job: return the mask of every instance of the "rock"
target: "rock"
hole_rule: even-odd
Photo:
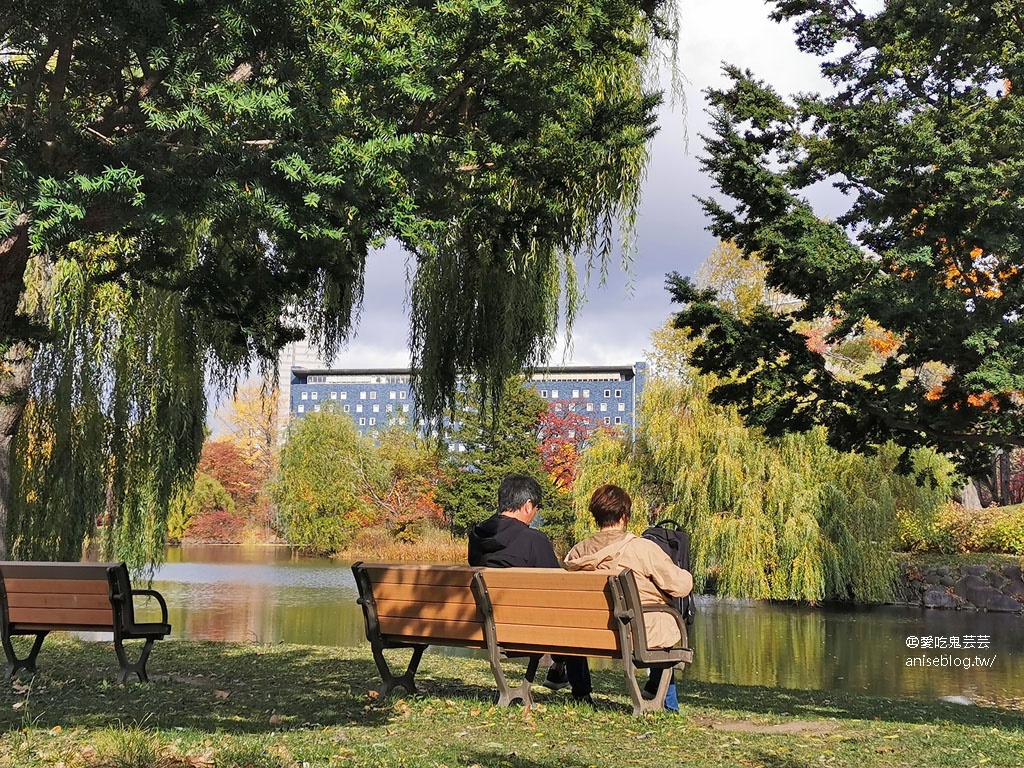
[[[987,597],[984,604],[975,603],[979,608],[983,608],[988,611],[995,612],[1020,613],[1024,607],[1021,603],[1016,600],[1001,593],[997,593]]]
[[[998,589],[1000,589],[1009,581],[1001,573],[993,570],[984,573],[983,577],[989,584]]]
[[[988,570],[988,566],[983,564],[978,564],[974,565],[963,565],[960,569],[962,575],[976,576],[979,577],[985,574]]]
[[[1004,595],[1017,598],[1024,598],[1024,582],[1016,581],[1010,581],[1006,583],[1001,590]]]
[[[954,593],[963,598],[970,600],[968,590],[985,588],[990,589],[989,585],[982,579],[976,575],[965,575],[958,580],[954,586]]]
[[[1020,581],[1024,584],[1024,574],[1020,565],[1005,565],[1002,570],[1002,575],[1006,578],[1012,581]]]
[[[923,578],[924,582],[931,585],[935,585],[939,583],[941,577],[935,572],[927,572]]]
[[[949,575],[944,575],[940,577],[939,584],[946,587],[952,587],[955,583],[953,577]],[[1024,585],[1024,582],[1021,583]]]
[[[954,704],[966,706],[971,706],[975,705],[975,701],[966,696],[960,695],[951,695],[949,696],[944,696],[939,698],[939,701]]]
[[[946,577],[951,575],[951,570],[949,566],[940,566],[935,569],[935,573],[941,577]]]
[[[957,596],[940,589],[932,589],[925,593],[923,597],[923,605],[928,608],[947,609],[954,609],[958,608],[960,604],[960,600]]]

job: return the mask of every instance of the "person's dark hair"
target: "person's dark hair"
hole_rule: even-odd
[[[498,513],[517,510],[528,501],[533,501],[536,507],[540,508],[542,499],[542,491],[538,482],[530,476],[516,474],[506,477],[502,482],[498,491]]]
[[[615,524],[630,515],[632,503],[629,494],[620,487],[610,484],[605,484],[596,489],[592,495],[589,505],[589,509],[595,521],[599,528],[605,528]]]

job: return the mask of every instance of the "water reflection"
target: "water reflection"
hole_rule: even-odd
[[[1024,682],[1011,672],[1024,658],[1024,620],[1019,616],[888,607],[852,609],[816,609],[701,598],[691,640],[696,662],[686,675],[707,681],[806,689],[842,689],[886,695],[905,695],[929,698],[956,694],[978,699],[1003,701],[1024,698]],[[337,646],[365,643],[361,611],[355,602],[357,592],[348,564],[294,556],[286,548],[192,547],[170,550],[167,563],[158,572],[153,585],[166,596],[174,637],[206,640],[276,642]],[[987,636],[989,648],[950,650],[908,648],[908,638],[975,638]],[[992,667],[952,667],[952,658],[995,658]],[[906,661],[924,656],[948,666],[908,667]]]

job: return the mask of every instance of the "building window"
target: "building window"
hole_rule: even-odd
[[[372,406],[372,410],[374,413],[378,413],[379,411],[379,407],[381,407],[377,404],[375,404]]]
[[[300,413],[304,413],[304,405],[300,404],[299,404],[297,408],[297,412]]]
[[[366,421],[365,417],[360,417],[359,420],[359,425],[361,426],[365,426],[366,422]]]
[[[371,391],[369,395],[371,400],[375,400],[377,395],[377,391]]]
[[[553,390],[552,389],[551,394],[552,399],[557,399],[558,397],[558,390]]]
[[[333,400],[337,400],[338,398],[338,394],[336,391],[332,391],[331,393],[330,391],[330,399]]]
[[[303,400],[307,400],[310,394],[306,391],[302,391],[301,394],[301,399]]]
[[[369,422],[369,423],[371,426],[376,424],[376,420],[374,417],[370,417]]]
[[[403,404],[402,407],[402,412],[404,413],[408,413],[409,411],[409,405],[407,404]]]
[[[546,398],[548,395],[548,391],[545,389],[540,390],[540,392],[541,396]]]
[[[611,390],[606,389],[605,391],[604,389],[604,397],[607,398],[611,396]]]
[[[389,399],[394,400],[396,399],[397,395],[398,394],[394,391],[390,391],[392,392],[389,392]]]
[[[604,402],[603,401],[600,405],[600,411],[602,412],[606,412],[607,410],[607,406],[608,404]]]
[[[610,423],[610,417],[605,417],[603,418],[603,422],[605,425],[609,425]]]
[[[350,411],[350,407],[347,403],[343,408],[344,413],[349,413]]]
[[[393,405],[389,403],[386,407],[386,410],[388,413],[392,413],[394,409]]]
[[[313,410],[316,412],[320,412],[321,408],[319,404],[315,406]]]
[[[616,416],[614,419],[614,423],[616,424],[620,424],[623,422],[622,421],[621,417]]]
[[[400,393],[399,391],[399,399],[404,400],[407,398],[407,394],[405,391],[401,391]]]
[[[318,399],[318,394],[316,391],[312,391],[310,395],[311,399],[315,401],[316,400]]]
[[[572,392],[572,398],[577,399],[575,398],[579,398],[579,390],[577,389],[573,389]]]
[[[360,391],[359,394],[359,399],[364,400],[366,399],[366,395],[367,395],[366,391]]]
[[[342,391],[340,394],[340,398],[343,400],[347,399],[347,393],[346,391]]]
[[[622,396],[622,390],[620,389],[616,389],[615,392],[615,397],[617,398],[621,398]]]
[[[356,408],[356,412],[360,414],[363,410],[363,408],[362,404],[357,404]]]
[[[594,410],[594,405],[591,401],[586,404],[586,411],[589,412],[593,412]]]
[[[582,392],[583,399],[584,398],[590,398],[591,394],[590,390],[585,388]]]
[[[618,402],[618,411],[620,412],[624,412],[625,410],[625,403],[620,402],[619,404]]]

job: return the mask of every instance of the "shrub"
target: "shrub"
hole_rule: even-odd
[[[995,507],[979,510],[970,510],[951,502],[940,506],[933,515],[901,511],[899,515],[899,532],[903,548],[908,551],[930,551],[946,553],[994,552],[1024,554],[1024,506],[1006,507]]]

